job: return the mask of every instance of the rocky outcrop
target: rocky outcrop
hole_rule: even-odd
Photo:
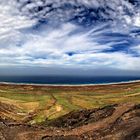
[[[126,104],[121,104],[108,106],[99,109],[83,110],[70,112],[70,113],[50,122],[46,122],[45,124],[39,125],[34,125],[34,126],[26,124],[13,122],[8,121],[1,118],[0,121],[0,140],[87,140],[140,140],[140,105],[136,105],[131,103],[124,103]]]

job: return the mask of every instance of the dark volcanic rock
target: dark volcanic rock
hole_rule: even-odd
[[[48,123],[48,125],[56,127],[62,127],[66,128],[71,127],[73,128],[84,125],[94,122],[96,122],[105,118],[112,115],[115,110],[115,105],[111,105],[113,106],[106,106],[105,108],[99,109],[93,109],[76,111],[70,112],[70,113],[63,116],[55,120],[52,120],[54,121]]]
[[[0,119],[0,140],[140,140],[140,105],[136,105],[129,103],[124,104],[114,105],[113,105],[105,107],[100,109],[82,110],[78,111],[74,111],[55,120],[49,123],[50,126],[47,127],[38,125],[34,126],[29,125],[21,123],[21,124],[13,122],[11,125],[11,121],[3,120],[5,119]]]

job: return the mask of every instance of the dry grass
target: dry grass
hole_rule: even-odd
[[[30,123],[39,123],[44,121],[47,119],[53,119],[65,114],[73,110],[81,109],[84,108],[88,108],[88,109],[92,108],[103,107],[103,106],[112,104],[121,103],[127,102],[140,103],[140,83],[130,83],[132,84],[111,85],[89,86],[66,87],[62,87],[54,86],[56,87],[42,86],[32,86],[24,85],[20,86],[12,85],[0,85],[0,102],[9,105],[15,106],[15,108],[18,108],[16,113],[10,112],[11,111],[0,112],[1,116],[7,118],[5,117],[11,118],[17,120],[23,120],[28,118],[31,118],[27,121]]]

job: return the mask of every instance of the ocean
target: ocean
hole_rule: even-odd
[[[107,84],[111,83],[128,82],[133,81],[140,80],[140,77],[130,76],[0,76],[0,82],[12,83],[23,84],[21,83],[28,84],[46,84],[65,85],[70,85],[87,84]]]

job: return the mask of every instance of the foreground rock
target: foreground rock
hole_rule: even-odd
[[[140,140],[140,105],[135,105],[131,103],[127,103],[125,104],[114,105],[103,107],[105,108],[86,110],[74,111],[68,114],[50,122],[49,123],[47,122],[41,125],[32,126],[27,124],[13,122],[5,119],[3,118],[0,119],[0,140],[87,140]]]

